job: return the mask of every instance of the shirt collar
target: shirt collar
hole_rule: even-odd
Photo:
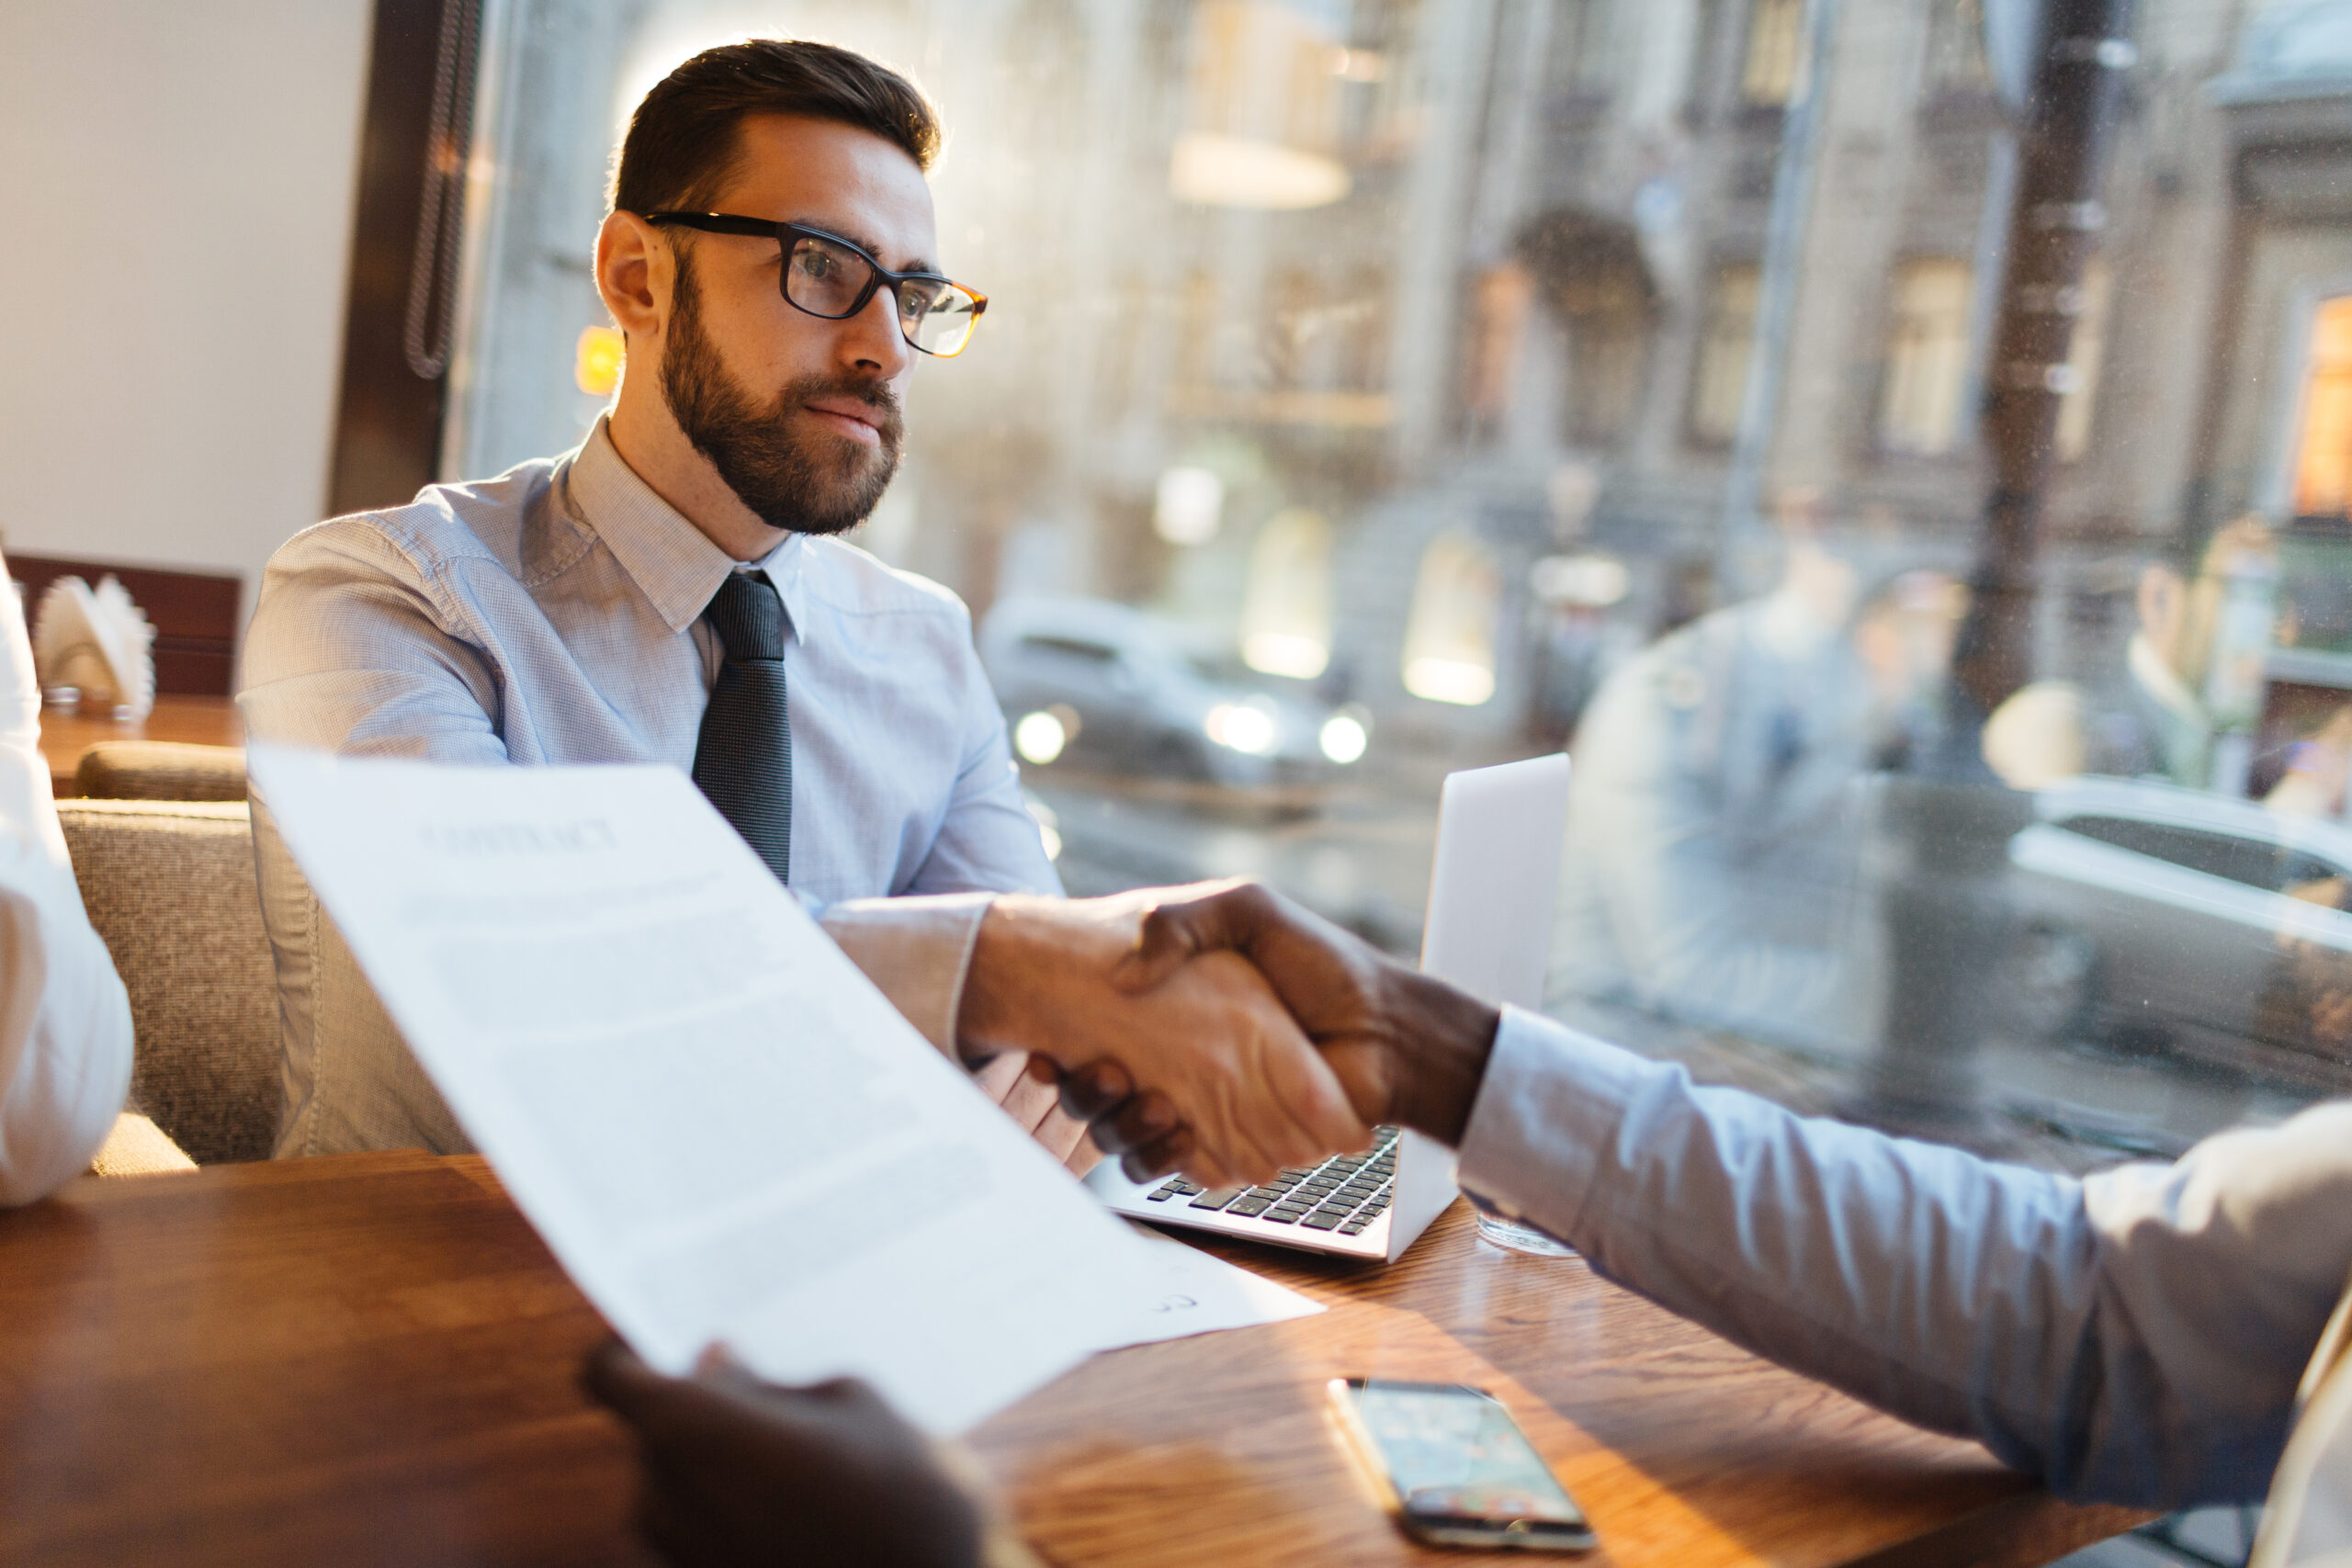
[[[624,460],[609,436],[608,417],[601,417],[571,464],[567,486],[574,513],[599,536],[674,633],[693,626],[724,579],[738,564],[650,487]],[[766,571],[783,601],[788,637],[806,642],[805,589],[802,581],[803,537],[792,534],[764,558],[741,568]]]

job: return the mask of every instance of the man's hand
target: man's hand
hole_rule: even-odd
[[[1156,1153],[1205,1184],[1222,1186],[1272,1180],[1278,1168],[1368,1145],[1370,1128],[1351,1111],[1350,1096],[1261,977],[1239,956],[1202,948],[1198,959],[1155,964],[1148,983],[1121,984],[1159,891],[1070,901],[1007,895],[992,904],[978,933],[958,1021],[958,1046],[967,1060],[1001,1052],[1027,1051],[1039,1072],[1070,1076],[1063,1099],[1073,1116],[1098,1116],[1110,1102],[1136,1131],[1150,1127]]]
[[[1346,1088],[1355,1111],[1366,1123],[1398,1122],[1454,1145],[1462,1137],[1499,1022],[1498,1010],[1383,955],[1358,939],[1257,883],[1237,880],[1130,896],[1149,899],[1135,950],[1119,966],[1120,985],[1144,993],[1204,956],[1227,951],[1245,958],[1263,975]],[[1141,1102],[1116,1107],[1095,1124],[1093,1138],[1108,1153],[1124,1153],[1126,1174],[1145,1180],[1179,1164],[1181,1147]]]
[[[1083,1179],[1102,1156],[1098,1146],[1088,1137],[1089,1126],[1081,1108],[1091,1105],[1095,1115],[1124,1102],[1133,1090],[1124,1074],[1112,1081],[1123,1087],[1121,1092],[1106,1096],[1091,1079],[1071,1078],[1058,1102],[1055,1086],[1062,1080],[1059,1071],[1024,1070],[1031,1060],[1023,1054],[1006,1053],[973,1073],[973,1082],[1072,1174]],[[1098,1064],[1098,1070],[1107,1070],[1113,1064]]]
[[[944,1469],[930,1445],[863,1382],[846,1378],[797,1390],[765,1384],[732,1361],[709,1358],[690,1380],[663,1377],[616,1342],[593,1356],[582,1372],[586,1389],[628,1422],[639,1439],[642,1461],[639,1526],[651,1545],[678,1568],[766,1564],[834,1568],[974,1568],[982,1562],[984,1523],[981,1506]]]

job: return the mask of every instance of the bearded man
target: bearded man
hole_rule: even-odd
[[[781,879],[794,888],[937,1046],[955,1050],[959,987],[990,892],[1061,892],[1022,799],[1000,714],[976,658],[966,607],[945,589],[890,569],[834,537],[871,513],[900,457],[902,398],[919,361],[960,351],[985,303],[939,271],[927,169],[941,138],[932,109],[911,83],[867,59],[820,44],[758,39],[698,54],[650,92],[627,131],[594,262],[601,296],[626,338],[628,371],[611,408],[577,450],[479,482],[431,486],[408,506],[334,519],[298,535],[270,562],[246,645],[241,707],[253,736],[350,753],[481,765],[666,762],[686,769]],[[257,860],[280,987],[285,1057],[281,1156],[405,1145],[461,1151],[467,1141],[357,971],[256,801]],[[1059,1156],[1086,1164],[1081,1131],[1008,1053],[981,1069],[982,1084]],[[902,908],[862,923],[853,900],[888,897]],[[904,947],[910,930],[930,944],[921,963]]]

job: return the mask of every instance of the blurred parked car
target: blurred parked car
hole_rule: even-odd
[[[979,652],[1012,730],[1015,753],[1033,767],[1065,761],[1130,775],[1207,780],[1230,788],[1327,782],[1361,759],[1369,742],[1369,717],[1351,706],[1338,708],[1251,678],[1246,670],[1222,665],[1189,644],[1181,627],[1160,617],[1114,602],[1080,598],[1017,598],[1001,602],[986,618],[978,637]]]
[[[2343,908],[2352,880],[2352,831],[2337,823],[2281,814],[2256,804],[2146,780],[2086,777],[2037,792],[2034,823],[2011,838],[2008,852],[2027,919],[2046,938],[2074,945],[2086,960],[2076,1031],[2098,1043],[2140,1053],[2169,1055],[2239,1073],[2341,1091],[2352,1083],[2352,915]]]

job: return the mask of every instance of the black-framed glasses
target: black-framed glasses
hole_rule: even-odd
[[[827,320],[851,319],[864,310],[881,287],[893,290],[901,333],[912,347],[934,356],[952,357],[963,350],[987,304],[985,297],[933,273],[891,273],[854,242],[806,225],[728,214],[666,211],[644,215],[649,223],[674,225],[708,232],[775,239],[785,251],[779,283],[785,300],[802,311]]]

